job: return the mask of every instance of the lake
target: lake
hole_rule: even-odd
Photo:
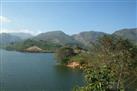
[[[82,77],[82,72],[76,69],[73,69],[61,66],[58,66],[57,63],[56,59],[54,58],[54,54],[52,53],[25,53],[13,51],[0,50],[1,55],[0,64],[0,91],[71,91],[72,88],[77,85],[82,85],[83,82]]]

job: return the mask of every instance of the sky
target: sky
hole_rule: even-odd
[[[125,28],[136,28],[137,26],[137,1],[135,0],[1,0],[0,3],[0,11],[1,9],[0,15],[0,19],[1,23],[0,24],[1,30],[0,32],[24,32],[33,34],[37,34],[43,32],[53,31],[60,30],[70,35],[85,31],[97,31],[109,33],[112,33],[117,30]]]

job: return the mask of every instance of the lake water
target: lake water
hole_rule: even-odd
[[[82,85],[83,82],[82,77],[82,72],[79,71],[79,70],[67,68],[68,67],[58,66],[56,65],[57,63],[55,59],[54,58],[54,54],[50,53],[23,53],[19,52],[11,51],[0,50],[1,55],[0,64],[0,91],[71,91],[72,88],[77,85]]]

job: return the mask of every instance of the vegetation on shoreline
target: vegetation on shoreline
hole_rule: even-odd
[[[77,46],[73,47],[67,46],[63,47],[62,47],[56,51],[56,57],[59,63],[63,65],[65,65],[72,68],[78,67],[82,65],[85,61],[83,60],[82,55],[84,55],[85,52],[86,54],[86,50],[81,48]]]
[[[31,39],[27,39],[29,40],[25,40],[24,42],[12,43],[5,48],[8,50],[13,50],[22,51],[26,51],[27,52],[26,48],[27,49],[31,47],[36,46],[42,50],[38,52],[54,52],[58,49],[56,48],[60,48],[61,46],[61,45],[53,43],[48,42],[46,41],[42,41],[44,40],[39,41]]]
[[[129,39],[131,42],[136,43],[137,43],[137,36],[136,38],[137,33],[137,29],[135,28],[131,28],[129,29],[122,29],[115,32],[111,34],[103,33],[104,32],[91,31],[87,31],[81,32],[77,34],[71,35],[65,34],[64,32],[60,31],[54,31],[43,33],[39,33],[41,34],[34,36],[29,35],[31,34],[17,33],[0,33],[0,48],[8,49],[9,50],[24,51],[24,50],[33,46],[36,46],[41,49],[45,52],[54,52],[59,48],[63,46],[69,45],[70,46],[74,46],[76,45],[82,47],[80,48],[89,49],[87,48],[91,47],[91,42],[96,43],[98,39],[99,38],[105,35],[107,35],[120,36],[125,39]]]
[[[72,62],[77,62],[81,63],[83,72],[84,72],[85,76],[85,85],[82,87],[76,87],[72,90],[77,91],[127,91],[127,89],[131,89],[130,86],[136,84],[137,82],[137,80],[134,78],[137,78],[137,46],[133,44],[129,41],[125,39],[119,38],[121,37],[109,36],[103,36],[103,37],[99,39],[98,43],[94,43],[93,42],[92,47],[88,52],[74,54],[74,48],[72,52],[72,48],[63,48],[58,51],[60,52],[57,52],[57,57],[59,58],[59,62],[64,64]],[[135,88],[131,90],[134,91],[135,91],[136,88]],[[132,77],[131,75],[132,73]]]
[[[56,56],[58,60],[59,63],[73,68],[78,67],[82,68],[83,71],[85,75],[85,85],[82,87],[78,87],[74,88],[74,91],[126,91],[130,88],[131,90],[130,86],[135,84],[137,85],[137,73],[137,46],[132,43],[135,42],[136,44],[136,38],[137,30],[136,28],[134,29],[124,29],[116,32],[111,35],[102,33],[97,33],[92,31],[90,32],[85,32],[71,36],[67,35],[64,33],[60,31],[49,32],[47,33],[43,33],[39,35],[34,38],[21,41],[17,41],[17,38],[11,38],[12,36],[8,37],[7,40],[1,42],[0,48],[4,48],[8,50],[13,50],[27,52],[56,52]],[[135,88],[131,91],[135,91],[136,87],[135,85]],[[75,47],[74,46],[74,45],[80,45]],[[9,45],[5,47],[8,43]],[[65,46],[65,45],[69,45],[70,46]],[[85,46],[85,45],[85,44],[89,46]],[[82,48],[86,48],[86,50],[84,49]],[[120,36],[122,37],[117,37]],[[3,38],[4,39],[7,37]],[[99,38],[101,39],[96,39]],[[8,40],[11,39],[10,41]],[[91,46],[90,48],[88,47]]]

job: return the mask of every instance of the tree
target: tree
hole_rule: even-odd
[[[65,46],[67,47],[63,47],[58,50],[57,49],[56,56],[56,57],[59,62],[59,63],[63,64],[67,64],[70,58],[71,57],[75,55],[74,50],[73,52],[73,48],[69,47]]]
[[[115,85],[115,80],[116,80],[114,75],[112,71],[109,67],[105,66],[100,67],[96,68],[95,68],[91,66],[86,66],[84,67],[85,79],[85,86],[81,87],[77,87],[73,90],[76,91],[110,91],[115,88],[112,87]]]
[[[110,90],[117,91],[125,91],[125,90],[130,84],[130,82],[128,82],[128,84],[126,79],[130,79],[131,78],[130,74],[134,75],[134,77],[137,77],[136,73],[137,65],[137,47],[127,40],[123,39],[119,37],[109,36],[103,36],[103,37],[99,39],[98,43],[94,44],[91,44],[94,46],[88,55],[88,59],[89,61],[88,65],[89,67],[84,68],[86,85],[82,87],[79,87],[75,90],[78,91],[112,91]],[[109,83],[113,83],[114,84],[109,84]]]

